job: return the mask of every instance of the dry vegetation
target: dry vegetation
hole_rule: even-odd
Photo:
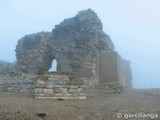
[[[124,91],[123,93],[117,94],[108,94],[106,90],[104,89],[93,89],[89,91],[88,98],[87,100],[62,100],[64,99],[56,100],[45,100],[33,99],[31,96],[22,94],[12,93],[0,93],[0,120],[119,120],[117,117],[117,113],[128,114],[138,113],[151,114],[160,114],[160,105],[159,107],[160,101],[159,102],[160,96],[160,90],[148,90],[144,91],[140,90],[130,91]],[[130,120],[150,120],[150,118],[127,118]],[[121,120],[125,120],[125,118],[121,118]]]

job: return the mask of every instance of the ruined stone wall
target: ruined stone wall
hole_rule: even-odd
[[[0,92],[12,92],[29,94],[30,95],[35,97],[33,98],[52,99],[87,99],[87,94],[86,92],[89,87],[88,86],[90,83],[87,82],[92,81],[85,78],[79,78],[72,73],[49,73],[45,74],[42,76],[30,74],[14,73],[1,73],[0,76]]]
[[[118,81],[118,70],[117,72],[118,68],[117,57],[117,53],[115,52],[100,52],[99,55],[99,68],[100,82],[104,83],[102,84],[117,83]]]
[[[38,79],[37,83],[34,89],[34,96],[35,98],[50,99],[85,99],[87,98],[86,89],[88,88],[88,84],[85,78],[84,79],[80,79],[75,76],[76,75],[70,74],[46,74],[44,75]]]
[[[0,92],[20,92],[24,93],[33,94],[33,90],[36,83],[37,79],[39,76],[35,75],[30,75],[18,73],[0,73]]]
[[[111,84],[111,85],[115,84],[119,84],[123,86],[124,88],[128,87],[126,88],[132,88],[132,76],[129,62],[121,58],[117,52],[100,52],[99,55],[99,66],[100,84],[106,85],[106,86]]]
[[[44,71],[48,71],[51,68],[52,60],[57,59],[57,72],[71,72],[76,74],[80,77],[87,77],[92,78],[92,82],[97,83],[99,79],[98,70],[98,51],[114,51],[114,46],[109,36],[105,34],[102,30],[102,24],[100,20],[94,11],[89,9],[80,12],[73,18],[66,19],[58,25],[56,25],[52,32],[42,32],[35,34],[27,35],[19,40],[16,48],[17,64],[19,71],[27,73],[43,74]]]
[[[75,16],[71,18],[66,19],[59,24],[54,26],[56,27],[50,32],[41,32],[34,34],[27,35],[20,39],[16,47],[17,67],[20,72],[35,74],[42,74],[46,71],[48,71],[51,67],[52,62],[55,58],[57,61],[57,72],[67,73],[65,72],[74,73],[79,78],[85,78],[89,81],[88,84],[90,86],[100,83],[106,84],[111,83],[119,83],[125,87],[127,86],[131,86],[131,72],[129,64],[119,56],[117,52],[114,51],[114,46],[109,36],[103,32],[102,24],[96,13],[90,9],[81,11]]]
[[[32,74],[41,74],[45,71],[49,71],[47,70],[51,67],[52,61],[54,58],[54,57],[51,53],[51,52],[50,48],[46,45],[46,41],[49,37],[51,33],[43,32],[42,32],[35,34],[27,35],[19,40],[17,45],[16,48],[17,64],[17,68],[19,72],[27,73]]]
[[[132,74],[130,66],[130,62],[126,60],[122,59],[118,54],[118,79],[121,84],[125,87],[128,88],[132,88]]]

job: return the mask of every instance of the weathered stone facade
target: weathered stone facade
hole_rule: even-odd
[[[114,52],[103,52],[99,53],[99,69],[100,83],[98,84],[101,84],[105,86],[109,84],[122,84],[120,85],[124,88],[132,88],[132,75],[130,67],[130,62],[125,60],[120,57],[120,56],[117,52],[113,51]]]
[[[118,93],[124,88],[131,88],[132,75],[131,74],[130,63],[127,61],[121,58],[119,54],[114,50],[114,46],[109,36],[104,33],[102,28],[102,24],[95,12],[90,9],[79,12],[74,18],[66,19],[58,25],[56,25],[52,32],[42,32],[25,36],[19,40],[16,49],[17,64],[16,65],[17,71],[24,73],[25,77],[23,77],[23,74],[16,77],[7,76],[6,79],[1,78],[0,85],[0,91],[21,92],[27,91],[33,94],[35,98],[70,99],[86,99],[87,95],[87,89],[96,85],[102,87],[100,86],[104,86],[108,92],[114,93]],[[52,62],[55,58],[57,61],[57,72],[53,74],[51,73],[46,73],[51,67]],[[32,78],[29,74],[37,74],[41,77],[36,77]]]
[[[37,81],[37,83],[35,87],[34,88],[34,94],[35,98],[43,98],[60,99],[86,99],[86,90],[88,87],[88,83],[85,83],[89,80],[85,81],[85,79],[80,79],[73,74],[52,73],[48,73],[40,77]]]
[[[98,51],[114,51],[114,46],[109,36],[105,34],[102,30],[102,24],[100,20],[97,16],[96,13],[89,9],[79,12],[76,16],[72,18],[66,19],[58,25],[56,25],[52,32],[43,32],[35,34],[27,35],[19,40],[17,47],[16,46],[17,65],[20,71],[28,73],[42,74],[44,71],[48,71],[51,67],[52,62],[55,58],[57,61],[57,72],[71,72],[76,74],[82,77],[91,77],[93,81],[91,81],[97,83],[99,78]]]

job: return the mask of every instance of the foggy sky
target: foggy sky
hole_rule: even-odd
[[[133,74],[133,82],[134,88],[160,87],[160,75],[159,77],[160,69],[160,52],[159,54],[160,48],[159,46],[160,42],[160,0],[98,0],[100,1],[88,0],[84,1],[80,0],[57,0],[0,0],[0,36],[0,60],[4,60],[9,62],[13,62],[16,60],[15,55],[15,48],[18,40],[25,35],[42,31],[51,31],[54,27],[54,25],[59,24],[63,19],[72,17],[76,15],[78,11],[90,8],[94,10],[97,13],[103,24],[104,32],[108,34],[111,38],[115,46],[116,51],[118,51],[122,57],[126,59],[131,61],[131,65]]]

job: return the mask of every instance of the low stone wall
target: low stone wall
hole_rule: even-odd
[[[7,72],[16,72],[16,63],[11,63],[4,61],[0,60],[0,73]]]
[[[51,99],[86,99],[87,95],[86,93],[87,83],[88,85],[87,80],[86,78],[82,78],[80,79],[76,77],[76,76],[72,74],[73,75],[67,74],[69,75],[61,74],[47,74],[42,76],[37,80],[37,84],[34,89],[34,94],[35,98],[39,98],[46,99],[50,98]]]
[[[92,83],[92,79],[90,78],[80,78],[73,74],[59,73],[53,73],[48,72],[48,73],[43,75],[43,76],[27,74],[17,73],[0,73],[0,92],[8,92],[25,93],[29,94],[34,97],[40,99],[87,99],[87,89],[92,87],[89,85]],[[118,94],[122,92],[124,90],[123,89],[122,85],[118,84],[117,82],[113,83],[108,83],[106,84],[102,82],[98,83],[100,84],[93,86],[99,89],[104,89],[106,90],[106,94]]]
[[[81,79],[72,74],[50,73],[46,74],[42,76],[27,74],[17,73],[11,72],[13,73],[0,73],[0,92],[14,92],[29,93],[30,95],[34,95],[35,98],[39,98],[46,99],[50,98],[53,99],[86,99],[87,96],[86,91],[86,87],[87,89],[90,81],[89,78],[81,78]]]
[[[39,76],[37,75],[30,75],[19,73],[0,73],[0,91],[3,92],[19,92],[33,94],[33,90],[37,80]]]

